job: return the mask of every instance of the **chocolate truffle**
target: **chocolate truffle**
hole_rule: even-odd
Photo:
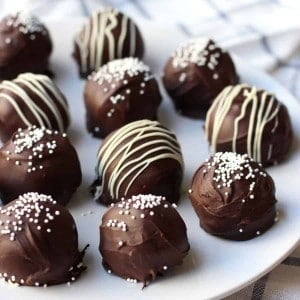
[[[29,73],[25,73],[20,75],[15,79],[11,81],[4,81],[0,83],[0,137],[3,142],[7,141],[18,128],[26,128],[32,125],[36,125],[40,127],[44,127],[64,133],[68,126],[70,121],[68,105],[65,98],[53,81],[48,77],[44,75],[40,75]]]
[[[142,119],[146,119],[155,120],[158,107],[161,101],[161,97],[157,81],[151,73],[149,67],[136,58],[125,58],[110,62],[103,66],[96,72],[91,75],[86,83],[84,95],[86,108],[86,118],[87,128],[94,136],[103,138],[113,131],[130,122]]]
[[[201,227],[208,233],[232,240],[245,240],[253,238],[261,234],[271,227],[276,220],[276,211],[275,206],[276,202],[274,182],[261,165],[245,154],[243,155],[231,152],[218,152],[203,164],[196,172],[193,178],[191,187],[189,194],[192,204],[200,220]]]
[[[80,76],[85,79],[90,73],[99,69],[99,67],[108,62],[115,59],[127,57],[135,57],[142,58],[144,53],[144,43],[139,30],[134,22],[127,16],[113,8],[107,8],[101,12],[95,12],[84,26],[80,32],[75,38],[75,47],[73,56],[78,64]]]
[[[157,121],[144,120],[140,120],[128,124],[124,126],[110,135],[105,139],[98,152],[96,170],[96,179],[92,187],[92,191],[95,199],[106,205],[117,202],[123,197],[129,197],[133,195],[150,193],[165,196],[169,202],[178,202],[180,195],[180,190],[183,173],[183,160],[180,147],[174,134],[164,127]]]
[[[56,131],[54,132],[47,129],[33,127],[25,130],[18,130],[12,137],[0,150],[0,196],[3,203],[6,204],[18,197],[18,195],[28,192],[37,192],[52,195],[59,204],[66,205],[70,198],[80,184],[82,178],[80,165],[76,151],[67,138],[66,134],[61,134]]]
[[[238,83],[238,77],[234,64],[229,54],[218,46],[212,40],[204,38],[190,40],[190,41],[176,50],[165,66],[163,78],[164,85],[175,106],[176,110],[183,115],[194,118],[202,118],[214,99],[222,89],[228,85]]]
[[[211,145],[212,151],[219,151],[223,152],[227,151],[231,151],[243,154],[246,153],[255,160],[261,163],[265,166],[275,164],[283,160],[286,156],[291,147],[293,138],[291,123],[287,108],[277,100],[275,96],[266,91],[249,86],[245,84],[226,87],[217,97],[208,112],[205,127],[206,137]]]
[[[18,74],[26,72],[41,73],[49,73],[48,67],[49,59],[52,49],[52,42],[48,31],[38,18],[22,11],[18,13],[6,16],[0,23],[0,79],[14,79]]]
[[[156,276],[163,274],[171,267],[181,264],[189,249],[185,223],[184,222],[174,207],[166,201],[164,197],[151,195],[137,195],[116,204],[104,214],[100,228],[100,244],[99,249],[103,259],[103,264],[109,273],[113,273],[131,282],[142,281],[145,287],[150,281],[155,280]]]
[[[20,196],[12,202],[5,206],[0,211],[0,277],[7,281],[18,285],[37,286],[44,286],[65,283],[70,283],[76,280],[79,276],[86,268],[82,264],[82,259],[85,251],[79,252],[78,247],[78,238],[76,225],[72,216],[65,208],[56,203],[51,196],[35,193],[28,193]]]

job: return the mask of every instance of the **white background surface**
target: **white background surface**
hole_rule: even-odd
[[[98,247],[99,240],[98,229],[105,208],[93,202],[87,190],[94,178],[95,157],[101,140],[91,138],[85,130],[84,111],[82,95],[84,82],[79,79],[76,66],[71,57],[73,44],[72,39],[82,22],[48,23],[54,41],[55,49],[52,61],[53,70],[56,75],[56,81],[66,95],[70,105],[73,118],[72,126],[69,135],[73,143],[78,150],[83,170],[83,182],[79,191],[71,201],[69,207],[76,220],[78,226],[80,246],[82,249],[87,243],[91,245],[87,252],[85,262],[89,269],[81,278],[71,286],[63,285],[47,288],[17,288],[4,284],[1,288],[1,298],[9,300],[15,299],[30,300],[34,298],[44,300],[63,299],[106,299],[161,299],[203,299],[223,296],[249,283],[271,269],[275,264],[280,262],[293,248],[299,239],[300,217],[300,206],[298,195],[300,160],[299,144],[300,138],[300,107],[294,98],[271,78],[237,60],[237,68],[243,80],[275,92],[280,100],[287,104],[291,114],[295,133],[295,149],[286,163],[268,169],[275,181],[277,188],[278,206],[280,213],[280,221],[273,228],[263,235],[250,241],[242,242],[227,241],[208,235],[199,228],[198,220],[187,198],[186,192],[193,173],[209,154],[208,146],[204,138],[201,122],[177,116],[166,95],[160,111],[160,118],[163,124],[175,131],[182,146],[186,165],[186,170],[183,196],[179,205],[179,210],[187,224],[191,250],[183,265],[170,271],[167,275],[143,290],[141,284],[131,284],[120,278],[107,274],[102,267]],[[174,27],[158,27],[153,25],[145,26],[141,29],[145,36],[147,52],[146,61],[156,73],[160,73],[168,56],[186,37]]]

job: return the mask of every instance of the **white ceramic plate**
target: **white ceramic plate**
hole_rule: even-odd
[[[280,263],[296,246],[299,240],[300,216],[299,184],[300,156],[299,146],[300,126],[300,106],[288,92],[269,76],[236,59],[237,69],[243,80],[250,83],[267,89],[277,94],[278,98],[287,105],[291,114],[295,133],[295,141],[294,150],[288,161],[278,166],[268,169],[275,181],[277,188],[278,208],[280,212],[280,221],[270,230],[261,236],[249,241],[243,242],[226,241],[206,234],[199,226],[198,220],[192,208],[185,192],[178,208],[187,225],[191,250],[183,265],[172,270],[164,277],[151,284],[142,291],[142,284],[132,284],[115,276],[107,274],[102,267],[98,247],[99,240],[98,227],[105,208],[98,204],[94,203],[87,191],[94,178],[95,159],[100,140],[91,138],[85,130],[84,109],[82,96],[84,82],[79,80],[76,66],[70,55],[73,47],[73,37],[83,22],[77,21],[49,24],[55,47],[52,63],[53,69],[56,74],[56,81],[68,98],[73,118],[72,127],[69,134],[80,155],[83,172],[83,184],[72,200],[69,206],[78,226],[80,247],[90,244],[85,260],[88,269],[79,280],[70,286],[64,285],[44,288],[13,287],[7,284],[1,285],[1,299],[11,300],[20,299],[24,300],[83,299],[123,299],[128,300],[139,299],[143,300],[158,299],[208,299],[224,297],[251,283]],[[208,146],[204,138],[201,122],[181,117],[176,114],[166,95],[160,110],[160,118],[163,123],[176,133],[182,146],[186,167],[184,190],[186,191],[194,171],[209,155]],[[147,44],[147,52],[146,61],[156,73],[160,73],[169,55],[186,37],[175,27],[163,27],[146,23],[142,28]]]

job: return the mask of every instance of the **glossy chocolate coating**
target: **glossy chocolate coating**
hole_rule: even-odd
[[[52,51],[52,43],[51,38],[47,29],[39,20],[39,19],[24,12],[19,12],[15,14],[7,16],[0,21],[0,79],[14,79],[19,73],[29,72],[42,74],[43,73],[49,73],[48,67],[50,55]]]
[[[39,128],[34,127],[16,132],[13,136],[0,150],[0,193],[2,202],[6,204],[18,197],[18,195],[28,192],[36,192],[51,195],[56,201],[62,205],[66,205],[80,184],[82,178],[80,165],[76,151],[69,141],[66,135]]]
[[[187,254],[189,250],[189,245],[186,232],[186,227],[184,222],[174,207],[166,201],[164,197],[149,195],[134,196],[130,199],[123,200],[108,210],[103,216],[100,228],[100,244],[99,249],[103,259],[103,264],[107,270],[129,281],[134,282],[140,281],[144,283],[144,286],[151,281],[155,280],[156,276],[165,273],[168,268],[182,263],[183,259]]]
[[[112,61],[102,67],[88,78],[85,88],[84,96],[86,109],[86,122],[88,131],[94,135],[92,136],[103,138],[113,131],[130,122],[142,119],[146,119],[155,120],[158,107],[161,101],[161,97],[157,81],[151,73],[149,67],[136,58],[126,58]]]
[[[0,211],[0,277],[9,282],[21,285],[34,286],[44,286],[65,283],[75,281],[78,277],[86,268],[82,264],[82,259],[84,255],[84,251],[78,252],[78,238],[76,225],[72,216],[65,208],[58,204],[50,196],[34,193],[27,193],[19,197],[4,207]]]
[[[18,128],[26,128],[33,125],[44,127],[64,133],[70,124],[69,109],[67,102],[64,96],[56,85],[48,76],[44,75],[28,73],[23,73],[13,80],[11,81],[4,81],[0,83],[0,137],[3,142],[6,142]]]
[[[95,199],[105,205],[118,202],[123,197],[129,197],[133,195],[152,193],[150,194],[162,195],[172,202],[178,202],[180,197],[180,191],[183,174],[183,160],[180,147],[174,134],[164,127],[157,121],[141,120],[127,124],[107,137],[102,144],[97,155],[96,175],[96,179],[92,187],[92,192]]]
[[[88,21],[83,27],[79,34],[75,38],[74,49],[73,56],[79,67],[79,73],[82,78],[85,78],[104,64],[115,59],[130,57],[142,58],[144,53],[144,43],[140,31],[134,22],[127,16],[113,8],[107,8],[100,12],[94,12]]]
[[[228,52],[224,51],[211,40],[203,38],[190,41],[181,47],[177,49],[167,63],[164,69],[163,82],[166,89],[176,109],[181,114],[193,118],[204,118],[207,110],[218,93],[227,85],[238,83],[238,76],[236,72],[234,64]]]
[[[261,89],[244,84],[226,87],[217,97],[207,114],[205,127],[206,137],[211,146],[213,152],[221,151],[222,152],[231,151],[241,153],[246,153],[251,157],[265,166],[276,164],[285,159],[292,145],[293,137],[292,127],[290,117],[287,109],[285,105],[277,100],[275,96]]]
[[[273,180],[259,164],[245,154],[242,155],[230,152],[222,153],[218,152],[200,167],[196,172],[193,178],[189,196],[195,211],[199,217],[201,227],[210,234],[233,240],[247,240],[255,237],[261,234],[273,225],[276,220],[276,211],[275,206],[276,202],[275,193],[275,188]]]

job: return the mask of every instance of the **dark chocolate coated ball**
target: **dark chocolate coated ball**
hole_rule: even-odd
[[[56,201],[62,205],[66,205],[80,184],[82,178],[80,165],[76,151],[69,141],[66,134],[61,134],[57,131],[53,131],[42,128],[33,127],[25,130],[18,130],[13,136],[0,150],[0,194],[2,202],[5,204],[15,199],[21,194],[28,192],[36,192],[51,195]]]
[[[82,264],[82,259],[85,251],[79,252],[78,247],[78,238],[76,225],[72,216],[65,208],[58,204],[51,196],[35,193],[28,193],[20,196],[0,210],[0,277],[7,281],[18,285],[37,286],[44,286],[65,283],[70,283],[76,280],[79,276],[86,268]]]
[[[112,61],[103,66],[89,77],[85,87],[84,95],[86,110],[86,122],[88,131],[94,135],[92,136],[103,138],[113,131],[130,122],[142,119],[148,119],[153,120],[157,119],[157,110],[161,101],[161,97],[157,81],[150,71],[149,67],[136,58],[131,57]]]
[[[214,41],[206,38],[193,39],[177,49],[167,63],[164,70],[163,81],[165,87],[178,112],[183,115],[193,118],[204,118],[205,114],[215,97],[222,89],[228,85],[238,83],[238,77],[234,64],[229,53],[220,48]]]
[[[232,152],[218,153],[213,156],[198,169],[195,174],[189,192],[189,196],[193,206],[200,220],[201,227],[210,234],[233,240],[245,240],[253,238],[263,233],[273,225],[276,220],[276,207],[275,188],[273,180],[259,164],[245,154],[241,155]]]
[[[100,12],[95,12],[84,26],[80,32],[75,38],[75,46],[73,56],[77,63],[79,68],[79,73],[82,78],[85,78],[94,71],[98,71],[99,67],[108,62],[115,59],[127,57],[135,57],[142,58],[144,53],[144,43],[140,31],[134,22],[127,16],[113,8],[107,8]]]
[[[186,227],[184,222],[174,207],[163,198],[165,197],[149,195],[137,195],[116,204],[104,214],[100,228],[100,244],[99,249],[103,259],[103,264],[109,273],[113,273],[131,282],[141,281],[146,285],[151,281],[155,280],[156,276],[163,274],[171,267],[181,264],[189,249],[189,245],[186,232]]]
[[[277,100],[275,96],[264,90],[244,84],[226,87],[217,97],[208,112],[205,125],[206,137],[211,146],[213,152],[222,152],[231,151],[241,153],[246,153],[251,157],[265,166],[276,164],[285,159],[291,147],[293,139],[292,125],[288,111],[285,105]]]
[[[30,73],[23,73],[13,80],[11,81],[6,80],[0,83],[0,137],[3,142],[6,142],[18,128],[26,128],[34,125],[47,128],[53,130],[57,130],[61,133],[64,133],[68,127],[70,122],[69,109],[68,104],[64,96],[56,85],[48,76]]]
[[[52,43],[50,35],[46,27],[42,24],[38,18],[22,11],[18,13],[6,16],[0,23],[0,79],[14,79],[19,73],[29,72],[41,74],[43,73],[50,74],[48,67],[50,55],[52,51]]]
[[[183,174],[183,160],[181,150],[175,135],[157,121],[143,120],[139,120],[128,124],[115,131],[105,139],[100,148],[97,156],[96,173],[96,179],[92,186],[92,192],[96,200],[106,205],[117,202],[123,197],[129,197],[133,195],[150,193],[164,196],[168,201],[175,202],[179,202],[181,185]]]

